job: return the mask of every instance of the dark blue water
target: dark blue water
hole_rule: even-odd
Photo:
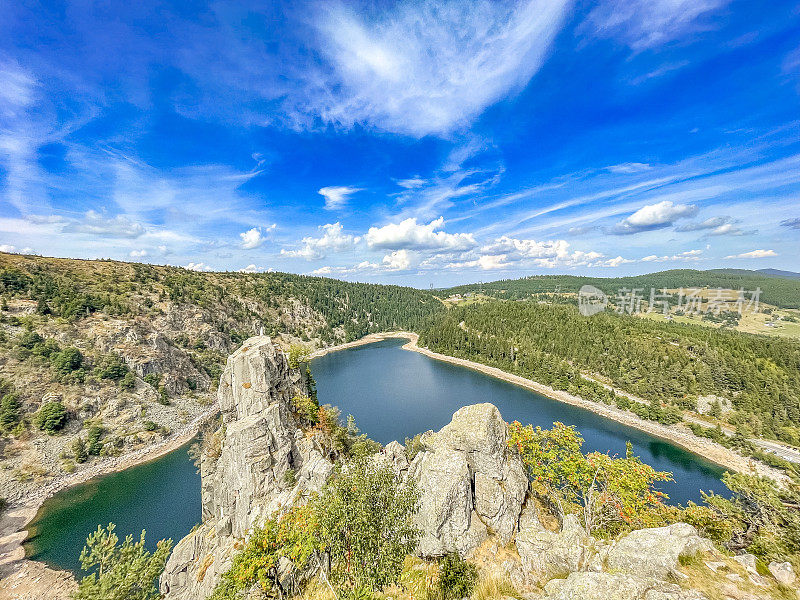
[[[505,420],[549,428],[555,420],[576,427],[585,440],[584,451],[598,451],[625,456],[626,440],[632,443],[635,454],[658,470],[673,472],[675,482],[663,483],[660,489],[669,495],[672,503],[701,502],[700,490],[727,494],[727,489],[720,480],[723,469],[699,456],[640,431],[601,417],[589,411],[553,400],[526,389],[463,367],[435,360],[418,353],[402,350],[405,340],[394,339],[329,354],[312,361],[312,371],[317,383],[320,402],[339,406],[343,415],[352,414],[362,432],[382,443],[406,438],[429,429],[437,430],[449,422],[454,412],[465,405],[488,402],[497,406]]]

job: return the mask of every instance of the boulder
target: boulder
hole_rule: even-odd
[[[776,562],[774,561],[769,563],[768,569],[779,584],[786,586],[790,586],[794,584],[796,577],[790,562]]]
[[[614,543],[609,550],[606,561],[609,570],[633,574],[660,579],[665,579],[677,569],[679,556],[686,556],[701,552],[713,550],[713,545],[709,540],[699,536],[693,526],[683,523],[677,523],[669,526],[636,530],[626,535]]]
[[[594,548],[595,542],[585,531],[574,515],[567,515],[564,519],[561,531],[555,532],[546,529],[535,519],[528,515],[529,510],[527,507],[520,520],[520,530],[516,537],[516,546],[524,569],[540,580],[546,580],[572,572],[585,570],[596,553]]]
[[[511,541],[516,530],[521,509],[528,487],[528,479],[518,454],[507,446],[508,431],[498,409],[489,403],[464,407],[455,413],[450,423],[437,433],[425,435],[425,450],[417,454],[409,469],[408,477],[418,482],[421,497],[417,523],[422,532],[418,553],[422,556],[440,556],[448,552],[456,551],[464,555],[479,545],[491,532],[505,545]]]
[[[592,572],[570,573],[565,579],[558,579],[552,580],[545,585],[548,599],[558,600],[703,600],[704,596],[698,592],[682,590],[679,586],[632,575]]]

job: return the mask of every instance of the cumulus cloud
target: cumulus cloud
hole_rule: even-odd
[[[211,267],[202,262],[190,262],[182,268],[194,271],[205,272],[209,272],[213,270]]]
[[[340,222],[324,225],[319,228],[323,233],[321,237],[303,237],[301,249],[293,250],[282,249],[280,254],[285,256],[302,258],[306,260],[314,260],[323,258],[330,252],[339,252],[351,249],[357,244],[360,238],[343,232],[343,227]]]
[[[338,210],[345,207],[351,195],[363,189],[349,186],[327,186],[318,190],[318,193],[325,198],[324,208],[327,210]]]
[[[392,252],[391,254],[384,256],[383,261],[382,261],[386,268],[393,271],[398,270],[407,270],[411,265],[411,260],[408,251],[403,249]]]
[[[775,257],[779,255],[773,250],[758,249],[734,255],[729,255],[724,258],[729,259],[737,259],[758,258],[762,258]]]
[[[308,75],[310,89],[305,90],[296,110],[301,118],[315,117],[327,122],[348,127],[360,122],[384,130],[413,135],[442,134],[469,123],[486,108],[510,92],[523,87],[540,68],[570,4],[570,0],[534,0],[512,5],[490,2],[466,3],[455,0],[431,0],[424,2],[400,3],[392,10],[377,15],[363,16],[344,3],[328,3],[317,24],[322,44],[321,53],[329,64],[329,70]]]
[[[643,51],[678,39],[688,35],[700,33],[709,29],[711,21],[706,18],[709,14],[727,4],[729,0],[604,0],[590,14],[584,27],[585,31],[591,35],[616,38],[627,44],[633,51]]]
[[[136,238],[145,234],[146,230],[140,223],[134,222],[124,215],[118,215],[111,217],[97,212],[93,210],[88,210],[82,219],[68,222],[63,228],[63,232],[68,233],[76,233],[89,234],[95,236],[125,238]]]
[[[787,227],[794,229],[800,229],[800,218],[792,218],[781,221],[781,225]]]
[[[416,218],[409,218],[397,223],[389,224],[382,227],[371,227],[365,236],[368,246],[373,249],[387,249],[440,250],[466,250],[474,247],[478,244],[472,234],[462,233],[450,234],[440,230],[444,224],[444,219],[440,217],[427,224],[418,224]]]
[[[610,229],[610,233],[617,235],[626,235],[668,227],[679,219],[692,216],[698,211],[695,205],[675,204],[669,200],[665,200],[658,203],[644,206],[629,216],[617,223],[614,227]]]
[[[0,247],[0,252],[21,254],[25,255],[29,254],[33,254],[33,249],[29,247],[21,248],[23,249],[18,249],[13,245],[6,244],[2,244]]]
[[[237,270],[237,272],[244,273],[257,273],[268,272],[266,273],[274,272],[273,268],[264,269],[266,268],[256,266],[255,264],[250,264],[243,268]]]
[[[265,240],[264,236],[259,228],[252,228],[249,230],[240,234],[242,248],[247,249],[253,249],[257,248],[263,244]]]
[[[139,249],[141,250],[134,250],[129,253],[130,258],[142,258],[148,256],[148,251],[144,249]]]
[[[641,262],[658,262],[681,261],[694,261],[701,260],[702,250],[694,249],[669,256],[669,255],[660,256],[656,255],[650,255],[642,258]]]

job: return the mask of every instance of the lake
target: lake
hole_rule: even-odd
[[[340,407],[343,417],[352,413],[360,430],[382,444],[395,440],[403,442],[405,438],[429,429],[437,430],[448,423],[456,410],[470,404],[489,402],[497,406],[505,420],[549,428],[555,420],[575,426],[585,440],[584,451],[598,451],[625,456],[626,441],[630,441],[636,455],[656,469],[673,472],[675,481],[662,484],[661,489],[668,494],[672,503],[701,502],[700,489],[725,494],[728,490],[720,480],[724,469],[688,451],[635,429],[601,417],[592,412],[548,398],[527,389],[461,366],[435,360],[416,352],[402,350],[405,339],[392,339],[328,354],[312,361],[312,372],[317,382],[319,401]]]
[[[723,469],[696,455],[640,431],[603,418],[591,412],[544,397],[532,391],[457,365],[436,361],[418,353],[400,349],[406,340],[393,339],[325,355],[311,361],[320,401],[340,407],[343,416],[352,414],[362,431],[383,444],[431,429],[437,430],[449,422],[454,412],[463,406],[483,402],[493,402],[507,421],[515,420],[549,428],[555,420],[576,426],[585,440],[584,451],[596,450],[624,456],[626,440],[631,442],[635,453],[654,468],[673,472],[676,482],[664,483],[661,489],[676,503],[701,500],[700,490],[727,493],[720,479]],[[159,539],[171,537],[176,543],[200,521],[200,479],[185,446],[154,461],[62,491],[45,502],[30,529],[31,537],[25,544],[29,557],[80,573],[78,557],[87,536],[101,524],[116,523],[119,537],[146,529],[150,549]]]

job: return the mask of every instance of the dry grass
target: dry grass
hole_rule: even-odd
[[[493,575],[480,576],[472,595],[472,600],[497,600],[504,597],[520,598],[520,595],[507,578]]]
[[[710,557],[701,554],[683,559],[679,570],[689,578],[679,583],[685,588],[700,591],[710,600],[727,600],[731,597],[746,597],[749,593],[750,597],[778,600],[797,600],[797,596],[794,591],[778,584],[771,577],[764,577],[767,587],[758,587],[751,582],[745,569],[738,563],[731,558]],[[719,567],[716,573],[706,565],[706,562],[723,562],[724,566]],[[737,581],[729,580],[725,575],[738,575],[741,579]],[[732,593],[734,587],[738,589],[738,593]]]

